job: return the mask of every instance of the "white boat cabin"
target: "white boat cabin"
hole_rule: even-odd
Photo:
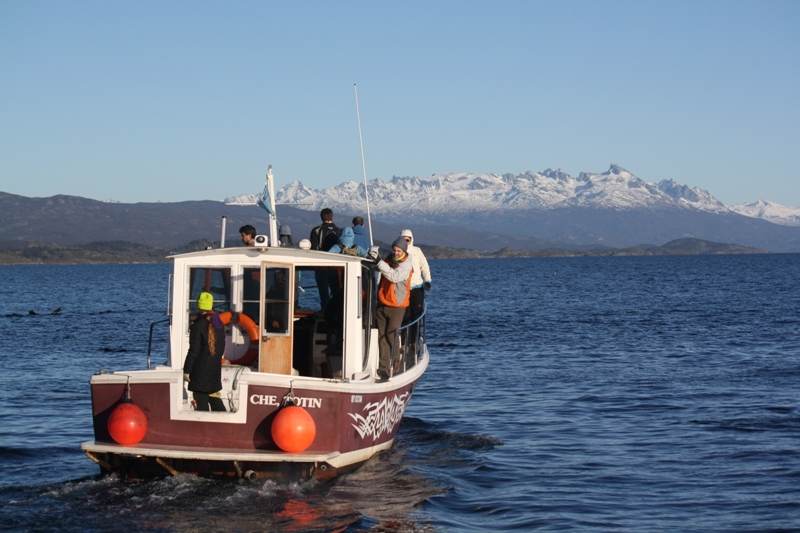
[[[370,327],[374,319],[375,284],[372,267],[357,257],[291,248],[269,247],[238,247],[203,251],[176,256],[171,291],[170,359],[166,364],[173,370],[181,369],[189,346],[189,329],[196,312],[196,300],[201,292],[210,292],[214,298],[213,309],[227,322],[225,359],[232,364],[246,366],[253,372],[296,376],[300,378],[354,381],[373,377],[377,362],[377,333]],[[320,288],[330,286],[331,301],[325,302]]]

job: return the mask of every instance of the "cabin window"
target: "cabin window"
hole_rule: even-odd
[[[325,332],[327,336],[326,344],[330,353],[341,353],[343,344],[344,298],[344,269],[340,267],[324,266],[320,267],[300,267],[297,271],[302,281],[299,292],[299,311],[313,312],[318,319],[317,330]]]
[[[253,320],[256,324],[260,324],[260,304],[261,268],[245,268],[243,271],[243,286],[242,313],[246,315]]]
[[[311,267],[296,267],[296,275],[297,297],[296,301],[297,309],[303,311],[324,311],[332,300],[338,305],[342,305],[342,294],[344,286],[343,280],[344,268],[331,266]]]
[[[319,302],[319,297],[316,285],[314,269],[310,267],[297,266],[295,275],[297,291],[296,292],[296,308],[301,311],[312,312],[320,309]]]
[[[290,309],[289,290],[289,283],[287,282],[290,275],[290,268],[282,267],[269,267],[265,269],[265,279],[264,288],[265,292],[264,303],[264,314],[265,320],[264,329],[271,334],[289,334],[289,330],[291,318],[289,313]]]
[[[304,265],[295,267],[293,345],[293,368],[297,370],[301,376],[332,378],[341,374],[342,365],[344,300],[343,284],[344,280],[344,269],[340,266],[312,266]],[[318,284],[320,279],[327,290],[327,305],[323,306],[321,300],[323,292]]]
[[[189,299],[187,309],[188,314],[191,315],[197,311],[196,306],[197,299],[201,292],[209,292],[214,298],[213,308],[215,312],[220,313],[229,311],[231,306],[231,272],[230,268],[202,268],[195,267],[190,268],[189,283]],[[186,324],[190,324],[189,320]]]

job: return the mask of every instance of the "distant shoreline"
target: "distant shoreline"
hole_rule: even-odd
[[[172,254],[203,250],[214,242],[202,240],[192,242],[173,251],[122,241],[106,241],[74,246],[64,246],[51,243],[17,243],[0,248],[0,265],[101,264],[153,264],[169,262]],[[687,238],[673,241],[662,246],[646,245],[621,249],[581,250],[548,249],[544,250],[525,250],[504,248],[491,253],[471,249],[418,245],[429,259],[536,258],[545,257],[596,257],[653,256],[762,254],[774,253],[735,244],[718,243],[697,239]]]

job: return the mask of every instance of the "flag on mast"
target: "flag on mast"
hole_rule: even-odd
[[[256,202],[258,206],[265,210],[266,212],[276,218],[276,214],[271,206],[272,204],[270,197],[269,185],[265,184],[263,191]]]

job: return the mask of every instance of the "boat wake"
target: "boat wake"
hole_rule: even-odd
[[[381,528],[410,532],[435,531],[425,513],[425,503],[450,491],[448,471],[503,443],[492,436],[464,434],[437,430],[434,425],[413,417],[404,417],[394,447],[376,455],[355,471],[324,484],[314,480],[287,485],[266,481],[251,483],[246,481],[222,482],[189,475],[182,475],[136,483],[124,482],[115,475],[82,478],[55,484],[8,487],[0,488],[0,530],[24,530],[76,532],[118,530],[133,531],[277,531],[300,532],[329,531],[352,532]]]
[[[411,417],[404,417],[403,422],[403,435],[416,440],[424,442],[435,442],[441,445],[445,449],[484,450],[503,445],[503,441],[493,436],[477,434],[469,434],[436,430],[435,426],[420,419]]]

